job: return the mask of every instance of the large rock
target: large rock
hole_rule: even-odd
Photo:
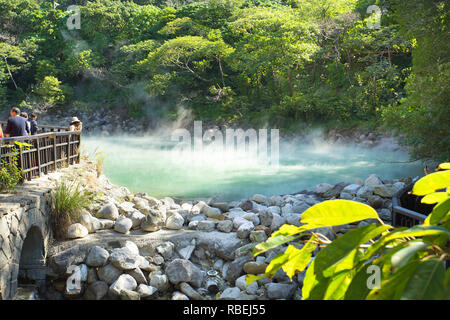
[[[241,224],[237,230],[237,236],[241,239],[247,239],[249,236],[251,231],[255,230],[253,229],[255,228],[253,223],[249,221],[247,223]]]
[[[240,277],[235,281],[236,288],[237,286],[240,290],[245,291],[252,295],[256,294],[256,293],[258,289],[258,285],[257,281],[253,282],[249,285],[247,286],[246,280],[246,275],[244,275]]]
[[[199,221],[197,225],[197,230],[205,231],[208,232],[213,231],[215,227],[215,223],[214,221],[204,220],[203,221]]]
[[[233,229],[233,222],[230,220],[224,220],[219,222],[218,222],[217,226],[217,230],[221,231],[222,232],[228,233],[232,231]]]
[[[222,293],[219,298],[219,300],[238,300],[239,298],[240,293],[241,293],[239,288],[235,287],[231,287],[233,288],[226,288]]]
[[[184,219],[183,218],[179,213],[175,212],[174,212],[167,218],[166,223],[166,228],[176,230],[182,229],[184,223]]]
[[[190,299],[195,300],[204,300],[204,298],[186,282],[182,282],[179,286],[182,293],[186,294]]]
[[[353,196],[355,196],[357,192],[361,187],[361,185],[357,184],[351,184],[347,186],[341,191],[351,194]]]
[[[156,251],[165,259],[170,259],[173,253],[175,247],[173,243],[169,241],[167,241],[162,243],[156,247]]]
[[[97,272],[99,280],[101,280],[105,282],[109,285],[110,285],[121,275],[121,271],[117,268],[115,267],[111,264],[107,264],[106,266],[99,268]]]
[[[138,255],[127,247],[122,247],[124,248],[117,248],[113,250],[110,256],[110,260],[113,265],[117,268],[121,270],[130,270],[135,269],[139,266],[140,262],[139,255]]]
[[[67,237],[70,239],[82,238],[86,237],[89,233],[87,228],[81,224],[80,223],[76,223],[71,225],[70,225],[67,230]]]
[[[122,202],[124,203],[120,203],[118,206],[119,213],[123,215],[128,217],[131,213],[135,211],[136,209],[134,208],[135,204],[131,202]]]
[[[80,223],[87,228],[89,233],[94,233],[98,230],[100,229],[101,225],[97,218],[91,216],[91,215],[89,212],[85,211],[80,217]]]
[[[107,261],[108,261],[109,255],[108,251],[103,248],[99,246],[95,246],[93,247],[92,247],[88,255],[86,260],[86,264],[91,267],[101,267],[105,265],[106,265]]]
[[[118,218],[114,226],[114,230],[117,232],[125,234],[127,234],[130,230],[133,224],[131,219],[124,217],[120,217],[122,218]]]
[[[130,275],[135,279],[138,284],[147,284],[147,280],[144,274],[140,268],[135,268],[137,269],[130,270],[126,272],[126,273]]]
[[[373,190],[374,190],[372,186],[363,186],[358,190],[356,195],[360,198],[367,199],[371,196],[373,195]]]
[[[224,220],[225,218],[226,217],[222,214],[220,209],[208,206],[209,205],[205,205],[200,212],[206,215],[208,217],[214,219],[220,220]]]
[[[332,188],[324,193],[323,193],[322,197],[327,198],[338,197],[344,188],[350,184],[345,182],[340,182],[332,187]]]
[[[157,291],[157,288],[143,284],[140,284],[137,289],[137,291],[139,294],[142,299],[143,297],[143,299],[152,297]]]
[[[374,194],[378,195],[385,198],[392,198],[398,191],[398,189],[392,185],[386,185],[378,185],[373,187],[373,190]]]
[[[237,278],[244,274],[244,272],[243,268],[246,263],[252,261],[252,257],[250,256],[241,256],[232,261],[229,265],[226,273],[225,278],[228,281],[233,284]]]
[[[84,295],[84,299],[89,300],[100,300],[105,297],[108,292],[109,287],[107,283],[103,281],[96,281],[89,285]]]
[[[270,229],[272,232],[279,229],[282,225],[286,223],[286,218],[283,217],[277,214],[273,214],[272,222],[270,226]]]
[[[99,223],[99,229],[101,230],[108,229],[112,229],[114,227],[115,221],[107,219],[97,219],[97,220]]]
[[[250,199],[253,201],[257,202],[257,203],[266,205],[269,204],[269,201],[267,197],[261,194],[256,194]]]
[[[131,290],[126,289],[122,289],[120,292],[120,299],[123,300],[140,300],[140,296],[139,293],[136,292]]]
[[[326,183],[322,183],[320,184],[319,184],[315,187],[314,192],[322,196],[324,194],[334,187],[330,184]]]
[[[377,175],[373,174],[372,174],[365,180],[364,185],[365,186],[374,187],[383,184],[382,181]]]
[[[145,215],[139,211],[133,211],[128,217],[132,222],[132,229],[140,227],[141,223],[145,217]]]
[[[111,220],[116,220],[119,216],[119,212],[116,206],[112,203],[109,203],[102,207],[97,214],[98,217],[101,218]]]
[[[137,286],[137,283],[135,279],[131,276],[127,274],[123,274],[119,276],[119,278],[110,286],[109,290],[109,294],[114,297],[120,296],[121,291],[124,290],[135,290]]]
[[[265,287],[267,291],[267,295],[269,299],[287,299],[291,298],[294,294],[297,287],[295,284],[270,283],[269,283],[265,285]]]
[[[156,289],[160,292],[166,292],[169,287],[169,283],[167,275],[157,274],[156,274],[150,277],[150,285],[153,287],[158,288]]]
[[[267,265],[266,263],[262,262],[257,262],[252,261],[245,263],[243,267],[244,272],[248,274],[255,274],[253,275],[261,274],[265,273],[265,272]]]
[[[196,287],[200,287],[202,283],[203,279],[203,274],[201,270],[188,260],[182,259],[175,259],[170,262],[167,266],[165,270],[167,275],[170,282],[176,285],[182,282],[187,282],[191,284]]]
[[[165,225],[166,217],[166,213],[162,210],[158,210],[152,209],[141,222],[141,229],[144,231],[152,232],[160,230]]]

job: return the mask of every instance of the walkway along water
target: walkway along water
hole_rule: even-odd
[[[19,284],[39,285],[45,281],[46,259],[48,243],[51,238],[50,215],[51,200],[50,193],[52,186],[51,181],[34,183],[30,182],[18,188],[17,192],[13,194],[0,194],[0,299],[13,299],[17,294]],[[28,137],[6,138],[0,140],[0,163],[10,162],[14,157],[18,155],[18,165],[23,171],[23,180],[31,180],[42,176],[65,166],[80,163],[81,131],[67,132],[64,127],[42,126],[39,134]],[[26,143],[31,146],[10,148],[15,142]]]

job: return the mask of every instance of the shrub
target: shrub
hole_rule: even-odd
[[[281,267],[291,279],[297,273],[306,270],[302,291],[302,300],[336,300],[340,299],[353,300],[442,299],[450,299],[449,280],[449,272],[446,268],[446,261],[450,260],[447,246],[450,236],[450,170],[432,173],[417,181],[413,188],[412,193],[419,196],[424,196],[421,201],[432,204],[437,203],[423,224],[410,227],[394,228],[384,223],[373,208],[361,203],[345,200],[330,200],[315,205],[304,212],[300,220],[303,226],[284,225],[266,241],[257,245],[254,250],[255,256],[283,244],[299,240],[302,244],[289,245],[285,251],[273,258],[262,276],[248,275],[246,279],[248,284],[265,276],[272,278]],[[331,241],[319,232],[317,228],[329,227],[356,222],[364,219],[375,219],[380,222],[356,228]],[[312,255],[316,248],[321,248],[313,260]],[[448,163],[440,167],[450,167]]]
[[[51,216],[53,229],[56,239],[64,239],[66,236],[68,226],[78,220],[82,209],[87,207],[91,204],[92,200],[91,194],[83,190],[79,184],[75,182],[67,182],[63,181],[57,185],[55,189],[52,193],[52,214]]]
[[[25,148],[31,146],[31,145],[25,143],[21,143],[16,141],[13,145],[5,145],[1,147],[5,148],[9,148],[9,153],[10,155],[8,160],[1,160],[0,165],[0,192],[14,192],[17,185],[22,181],[23,175],[23,171],[19,165],[19,157],[18,148]]]

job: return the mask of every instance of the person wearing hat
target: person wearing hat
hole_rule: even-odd
[[[70,125],[68,129],[68,131],[81,131],[82,129],[82,122],[76,117],[72,117],[72,119]]]

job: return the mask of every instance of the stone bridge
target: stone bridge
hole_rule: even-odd
[[[45,280],[46,270],[46,259],[48,244],[51,237],[50,217],[51,201],[50,193],[52,186],[51,177],[47,176],[26,183],[18,187],[16,194],[0,194],[0,299],[7,300],[15,298],[19,285],[33,284],[38,285]]]

